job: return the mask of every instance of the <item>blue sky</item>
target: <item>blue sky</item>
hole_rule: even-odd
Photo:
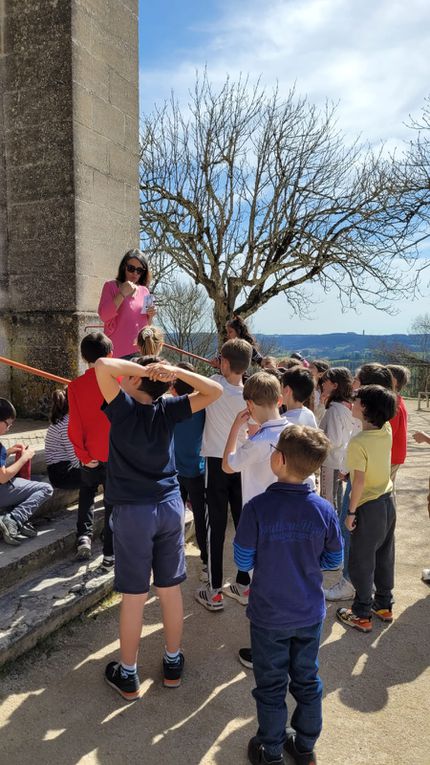
[[[169,96],[172,89],[180,100],[186,102],[188,90],[193,85],[195,71],[207,65],[210,79],[220,84],[228,73],[234,78],[243,72],[271,87],[277,81],[281,92],[287,92],[295,81],[298,93],[308,95],[313,102],[322,104],[327,98],[338,104],[338,123],[348,136],[377,144],[383,141],[391,150],[409,138],[410,132],[405,125],[410,115],[419,116],[425,98],[430,92],[428,53],[430,49],[430,2],[423,0],[359,0],[255,0],[160,0],[156,3],[140,2],[140,97],[142,113]],[[292,316],[286,298],[280,295],[255,314],[252,323],[254,331],[283,333],[296,332],[364,331],[369,334],[407,332],[415,315],[429,311],[429,270],[424,272],[421,281],[422,297],[413,302],[409,298],[396,304],[397,315],[391,316],[366,306],[342,314],[335,295],[327,296],[317,287],[309,289],[313,320]]]

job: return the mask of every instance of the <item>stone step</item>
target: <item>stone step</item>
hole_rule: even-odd
[[[21,583],[36,572],[47,566],[71,556],[74,552],[76,543],[77,504],[64,509],[54,517],[48,518],[39,517],[35,519],[34,524],[38,531],[38,536],[33,539],[24,539],[19,547],[7,545],[0,539],[0,593],[10,588],[17,582]],[[96,503],[94,517],[94,538],[98,536],[103,528],[104,516],[104,508],[100,498]]]
[[[63,625],[94,605],[113,590],[113,571],[107,572],[101,569],[102,553],[101,542],[94,544],[95,556],[89,561],[77,561],[74,557],[46,567],[33,577],[2,594],[0,598],[0,666],[15,659]]]

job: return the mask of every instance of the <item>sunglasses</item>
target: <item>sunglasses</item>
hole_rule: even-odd
[[[138,275],[142,275],[144,273],[145,269],[141,267],[135,267],[134,265],[128,264],[126,266],[126,270],[130,273],[135,273],[135,271]]]

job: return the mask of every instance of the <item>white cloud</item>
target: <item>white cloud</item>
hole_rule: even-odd
[[[218,2],[219,14],[217,21],[210,26],[195,26],[196,38],[200,34],[205,43],[184,53],[181,62],[144,64],[141,71],[142,106],[146,109],[153,103],[169,95],[172,88],[181,100],[193,84],[195,71],[207,63],[211,80],[215,83],[223,82],[227,73],[236,78],[240,72],[248,73],[255,79],[261,75],[263,84],[271,88],[278,80],[281,92],[287,93],[294,81],[300,94],[307,94],[312,102],[323,103],[327,98],[339,104],[338,117],[340,125],[351,135],[361,134],[363,139],[372,141],[387,140],[391,143],[408,134],[404,124],[411,112],[418,113],[429,90],[428,69],[428,51],[430,47],[430,3],[424,0],[359,0],[268,0],[264,3],[258,0]]]

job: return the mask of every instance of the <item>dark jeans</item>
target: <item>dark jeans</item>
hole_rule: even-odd
[[[79,498],[77,528],[77,534],[78,538],[82,536],[92,537],[93,533],[94,499],[100,484],[105,491],[106,471],[106,463],[100,463],[96,468],[89,468],[82,465],[80,469],[81,483],[79,494]],[[113,548],[112,531],[110,527],[109,521],[112,510],[112,506],[105,503],[103,555],[113,555]]]
[[[222,458],[208,457],[206,464],[206,497],[208,520],[209,581],[212,589],[221,589],[223,582],[223,552],[229,505],[235,528],[237,528],[242,508],[241,473],[227,474],[222,469]],[[247,585],[251,582],[247,572],[237,571],[236,583]]]
[[[61,461],[47,466],[48,477],[53,487],[64,490],[75,490],[80,488],[81,482],[81,471],[79,467],[72,467],[72,464],[68,461]]]
[[[251,623],[251,640],[254,674],[257,687],[252,692],[256,702],[258,725],[257,738],[269,755],[275,756],[281,754],[286,735],[288,712],[286,704],[286,695],[288,687],[297,704],[296,708],[291,718],[291,725],[296,731],[296,744],[303,753],[312,751],[322,728],[322,683],[318,675],[318,655],[322,623],[308,627],[286,630],[273,630],[260,628]]]
[[[356,591],[352,607],[353,613],[361,618],[367,618],[371,616],[371,609],[373,604],[378,609],[391,609],[392,603],[392,592],[394,584],[394,535],[396,520],[396,512],[391,493],[386,493],[378,498],[360,505],[357,510],[357,525],[351,535],[351,543],[349,563],[349,572],[351,581]],[[373,582],[376,589],[374,597],[372,593]]]
[[[200,556],[202,563],[206,565],[208,560],[207,547],[207,534],[205,512],[205,475],[203,474],[193,477],[178,476],[179,483],[182,500],[185,505],[188,498],[191,504],[194,520],[197,544],[200,551]]]

